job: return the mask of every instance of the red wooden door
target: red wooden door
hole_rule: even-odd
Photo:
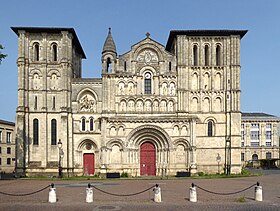
[[[83,163],[84,175],[94,175],[94,154],[92,153],[85,153],[83,156]]]
[[[156,156],[155,147],[152,143],[148,142],[144,142],[140,147],[140,175],[155,176],[156,174]]]

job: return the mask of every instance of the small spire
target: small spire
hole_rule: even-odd
[[[147,38],[151,37],[150,36],[150,33],[148,31],[146,34]]]
[[[104,44],[102,53],[109,52],[117,53],[116,52],[116,48],[111,32],[111,27],[109,27],[109,31],[106,39]]]

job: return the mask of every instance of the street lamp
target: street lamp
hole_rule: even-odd
[[[227,138],[226,141],[226,175],[230,175],[231,173],[231,143],[229,138]]]
[[[58,170],[58,174],[59,178],[62,178],[62,167],[61,163],[63,155],[62,147],[62,143],[60,138],[58,143],[59,153],[59,161]]]
[[[219,164],[221,160],[221,157],[219,153],[218,154],[216,158],[217,163],[218,161],[218,174],[220,174],[220,165]]]

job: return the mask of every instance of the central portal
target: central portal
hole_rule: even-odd
[[[154,144],[150,142],[144,142],[140,147],[140,175],[143,176],[155,176],[156,174],[156,153]]]

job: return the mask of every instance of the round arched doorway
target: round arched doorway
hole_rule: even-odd
[[[155,176],[156,174],[156,149],[154,144],[150,142],[144,142],[140,147],[140,175],[143,176]]]

